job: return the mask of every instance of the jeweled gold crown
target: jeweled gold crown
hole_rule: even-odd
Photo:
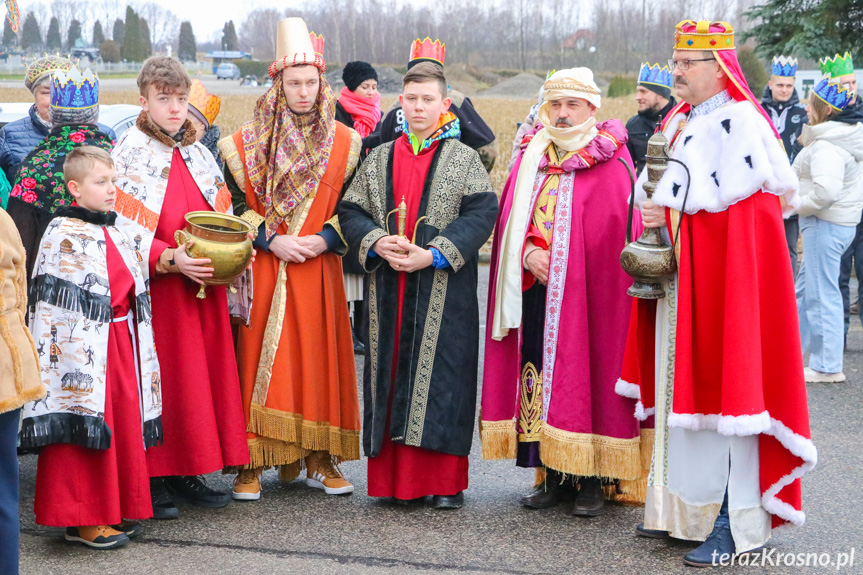
[[[433,41],[428,36],[423,40],[417,39],[412,43],[409,65],[417,60],[426,60],[433,61],[442,66],[444,65],[446,46],[437,39]]]
[[[715,22],[704,20],[699,21],[685,20],[677,24],[676,29],[674,50],[704,51],[729,50],[735,49],[733,27],[728,23],[719,21]]]
[[[321,56],[323,59],[323,55],[325,40],[322,35],[317,35],[314,31],[309,34],[315,54]]]

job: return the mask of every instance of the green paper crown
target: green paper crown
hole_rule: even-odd
[[[832,57],[822,58],[819,63],[822,74],[828,75],[833,78],[854,74],[854,67],[852,57],[847,50],[844,55],[837,54]]]

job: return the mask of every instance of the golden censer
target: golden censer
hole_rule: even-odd
[[[253,249],[252,242],[247,235],[255,230],[252,225],[236,216],[207,211],[196,211],[185,214],[186,228],[175,232],[175,240],[178,245],[186,244],[190,239],[194,239],[194,243],[187,251],[192,258],[207,258],[211,260],[210,267],[214,268],[212,277],[205,279],[196,296],[202,299],[206,297],[205,290],[206,285],[221,286],[230,286],[246,269],[252,257]]]

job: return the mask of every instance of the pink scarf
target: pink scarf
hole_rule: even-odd
[[[377,92],[373,98],[366,98],[358,95],[347,88],[343,87],[340,93],[339,102],[352,118],[354,122],[353,128],[357,131],[362,138],[367,137],[374,129],[381,118],[380,100],[380,96]]]

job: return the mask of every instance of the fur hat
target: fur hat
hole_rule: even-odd
[[[342,79],[348,89],[352,92],[365,81],[371,79],[378,80],[378,76],[376,71],[369,63],[361,61],[354,61],[346,64],[342,73]]]

